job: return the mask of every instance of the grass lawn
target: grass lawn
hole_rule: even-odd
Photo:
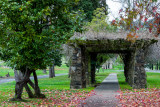
[[[133,88],[129,85],[127,85],[129,84],[125,82],[125,79],[124,72],[115,71],[119,69],[121,70],[124,70],[119,68],[122,68],[122,66],[118,65],[119,66],[114,66],[114,69],[104,69],[105,74],[106,73],[117,73],[117,77],[119,82],[120,87],[122,91],[127,89],[128,90],[132,90]],[[151,89],[152,88],[160,88],[160,73],[150,72],[146,72],[147,76],[147,88]],[[100,68],[100,73],[101,73],[104,71],[101,69]]]
[[[148,72],[147,73],[147,88],[160,88],[160,73]],[[117,76],[118,78],[119,84],[121,88],[121,90],[126,90],[127,89],[129,90],[134,89],[128,85],[125,81],[125,78],[123,72],[119,72]]]
[[[39,79],[39,86],[42,92],[42,93],[46,95],[46,98],[44,99],[36,99],[38,98],[28,99],[28,97],[26,91],[24,90],[22,98],[27,100],[27,102],[9,102],[8,100],[14,96],[14,94],[15,82],[11,82],[2,84],[0,84],[0,105],[6,107],[20,106],[24,106],[28,107],[29,105],[32,107],[43,106],[41,107],[50,106],[57,107],[57,106],[61,107],[62,106],[73,106],[73,107],[80,103],[80,101],[85,99],[85,98],[90,96],[95,93],[92,91],[96,87],[90,86],[84,89],[72,90],[70,90],[70,80],[68,77],[68,75],[63,75],[65,76],[58,76],[54,78],[49,78]],[[110,73],[108,72],[99,72],[101,73],[96,73],[96,81],[97,83],[101,83],[107,76]],[[61,72],[62,68],[56,68],[58,69],[57,72]]]
[[[0,76],[5,77],[8,72],[9,72],[10,76],[13,77],[14,77],[14,73],[13,69],[9,68],[0,67]],[[68,73],[69,69],[66,65],[63,65],[59,67],[57,65],[55,68],[55,73],[57,74]],[[38,70],[36,71],[37,75],[48,75],[49,73],[49,69],[47,69],[47,74],[44,74],[42,70]]]
[[[72,90],[70,90],[70,80],[68,77],[68,75],[63,75],[65,76],[58,76],[54,78],[49,78],[39,79],[39,86],[42,92],[42,93],[46,95],[46,98],[44,99],[36,99],[38,98],[29,99],[25,90],[24,90],[22,99],[26,99],[27,102],[9,102],[8,100],[14,96],[14,94],[15,82],[11,82],[2,84],[0,84],[0,105],[3,107],[8,107],[19,106],[23,107],[24,106],[28,107],[29,106],[33,107],[42,106],[42,107],[49,106],[57,107],[57,106],[61,107],[62,106],[77,106],[80,102],[81,101],[95,93],[91,90],[94,90],[94,85],[97,85],[95,84],[91,85],[88,87],[84,89]],[[120,87],[123,93],[135,91],[125,82],[125,78],[123,72],[118,72],[116,67],[112,70],[104,70],[100,69],[99,73],[96,73],[96,83],[98,84],[102,82],[110,73],[117,73],[117,75]],[[147,83],[148,89],[145,90],[156,88],[160,88],[160,73],[151,73],[147,72]],[[67,73],[69,68],[64,65],[61,66],[63,67],[56,67],[56,74],[61,73]],[[37,73],[38,75],[42,75],[43,74],[42,71],[38,70]],[[14,71],[9,71],[12,72]],[[125,91],[128,90],[130,91]]]

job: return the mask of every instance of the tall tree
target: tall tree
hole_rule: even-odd
[[[85,20],[87,21],[91,21],[93,17],[94,10],[96,10],[98,8],[104,7],[105,8],[104,12],[105,10],[105,14],[107,14],[107,10],[108,10],[106,2],[106,0],[80,0],[77,5],[72,8],[75,10],[79,10],[79,9],[84,11],[85,15],[86,13]]]
[[[68,40],[72,36],[74,31],[82,31],[81,27],[81,23],[82,17],[75,12],[71,12],[68,8],[72,7],[73,2],[75,2],[78,0],[20,0],[1,0],[0,3],[0,14],[1,12],[0,21],[0,55],[2,60],[6,61],[9,66],[16,70],[20,71],[20,78],[15,78],[17,79],[15,89],[15,96],[12,100],[22,100],[21,96],[22,96],[23,89],[24,85],[29,91],[28,83],[34,89],[35,93],[33,97],[45,97],[40,91],[37,78],[36,71],[38,69],[44,69],[48,66],[51,66],[54,58],[54,52],[51,50],[55,50],[59,48],[61,44]],[[29,77],[33,72],[34,80],[33,84]]]
[[[49,68],[49,78],[51,78],[55,77],[55,71],[54,67],[57,66],[61,66],[62,62],[61,60],[62,56],[61,51],[60,49],[56,49],[55,51],[54,49],[54,55],[53,59],[54,57],[52,64]]]

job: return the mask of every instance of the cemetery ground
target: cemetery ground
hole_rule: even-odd
[[[68,78],[68,75],[59,76],[52,78],[47,78],[39,79],[39,85],[42,92],[42,93],[46,95],[46,98],[42,99],[32,98],[28,98],[27,93],[24,88],[23,98],[25,100],[21,102],[9,102],[9,99],[13,97],[14,95],[15,82],[14,81],[12,82],[0,84],[0,106],[3,107],[55,107],[69,107],[71,106],[76,107],[86,99],[86,98],[91,96],[95,94],[93,90],[94,90],[95,86],[99,85],[110,73],[117,73],[117,75],[120,87],[119,95],[117,97],[119,100],[119,106],[127,107],[132,106],[145,106],[143,107],[152,106],[157,107],[160,103],[160,78],[160,73],[155,73],[147,72],[147,87],[149,88],[143,89],[132,89],[125,81],[124,73],[116,70],[119,70],[119,66],[117,66],[113,68],[115,69],[109,70],[104,70],[100,69],[100,73],[96,73],[96,84],[91,85],[87,88],[83,89],[70,90],[70,78]],[[68,73],[68,69],[69,68],[64,65],[60,66],[62,67],[56,67],[56,74],[64,73]],[[13,78],[14,74],[12,70],[8,68],[4,68],[0,67],[0,75],[4,76],[8,71]],[[47,74],[43,74],[43,72],[39,70],[37,73],[39,75],[45,75]]]

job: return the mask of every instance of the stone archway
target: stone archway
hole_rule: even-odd
[[[144,67],[145,62],[144,61],[144,50],[151,44],[157,41],[154,40],[144,39],[137,40],[133,43],[129,41],[123,39],[119,39],[115,40],[105,39],[107,40],[94,40],[80,41],[76,41],[74,40],[69,42],[69,45],[73,47],[74,49],[72,57],[72,61],[70,66],[71,68],[71,79],[70,88],[72,89],[76,89],[85,88],[90,83],[94,83],[95,77],[95,64],[91,62],[96,61],[96,57],[97,53],[116,53],[121,54],[122,58],[124,62],[124,73],[126,80],[126,81],[131,87],[136,88],[145,88],[146,86],[146,73]]]

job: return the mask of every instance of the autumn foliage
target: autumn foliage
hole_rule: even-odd
[[[127,40],[132,41],[133,41],[138,37],[137,32],[141,31],[145,31],[147,28],[150,33],[154,33],[154,36],[157,37],[160,33],[160,14],[158,10],[159,4],[156,2],[152,3],[154,2],[148,0],[140,1],[136,0],[133,4],[132,6],[125,7],[119,10],[120,20],[114,20],[112,21],[112,25],[117,26],[122,29],[125,30],[129,31],[128,35],[127,36]]]

